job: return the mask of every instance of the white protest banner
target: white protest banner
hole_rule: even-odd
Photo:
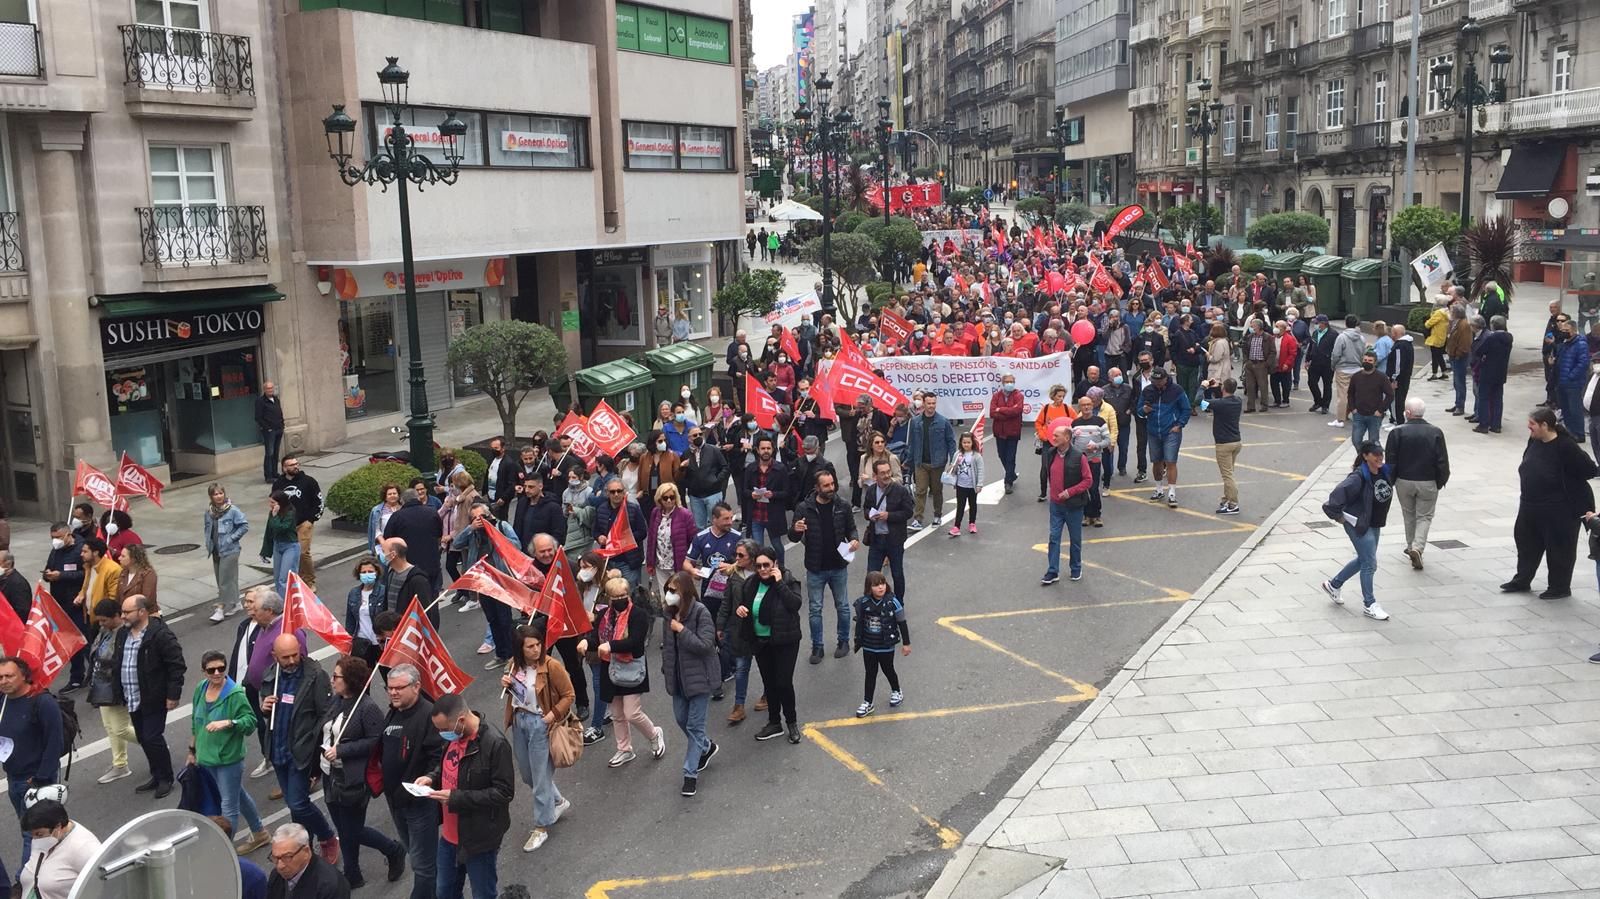
[[[779,324],[787,328],[798,326],[803,319],[811,317],[822,308],[820,300],[814,290],[806,293],[780,300],[775,309],[765,314],[764,318],[769,330],[772,324]]]
[[[908,396],[916,391],[931,392],[938,396],[938,412],[950,419],[973,419],[987,412],[990,399],[1000,388],[1001,378],[1008,373],[1015,377],[1017,390],[1024,396],[1024,421],[1031,421],[1048,401],[1048,390],[1052,384],[1072,384],[1071,356],[1064,352],[1031,359],[998,356],[978,357],[916,355],[872,358],[873,369],[881,370],[888,382]]]
[[[924,247],[930,239],[936,240],[941,246],[946,239],[953,240],[958,246],[967,242],[980,243],[984,232],[978,229],[966,229],[962,230],[930,230],[920,231]]]
[[[1423,283],[1425,291],[1430,291],[1443,282],[1453,273],[1453,265],[1442,243],[1439,243],[1419,255],[1413,260],[1412,265],[1419,278]]]

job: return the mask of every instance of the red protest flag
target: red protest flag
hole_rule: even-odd
[[[557,435],[572,435],[572,452],[591,465],[601,451],[587,430],[585,417],[569,411],[556,430]]]
[[[750,373],[746,372],[746,409],[761,427],[770,429],[776,426],[777,416],[782,409],[772,397]]]
[[[116,489],[119,496],[144,496],[160,507],[164,507],[161,500],[162,493],[166,485],[155,478],[151,472],[135,462],[123,451],[119,465]]]
[[[543,588],[536,600],[538,609],[549,617],[546,634],[546,647],[553,645],[557,640],[584,634],[590,629],[589,611],[583,600],[580,588],[565,552],[558,550]]]
[[[617,509],[613,524],[606,536],[607,543],[604,547],[595,549],[596,553],[607,558],[618,556],[638,549],[638,544],[632,530],[627,503],[625,500],[623,506]]]
[[[596,405],[587,418],[584,427],[588,435],[601,452],[614,457],[637,438],[636,432],[627,424],[626,420],[602,399]]]
[[[836,386],[834,396],[837,401],[850,402],[862,394],[868,395],[874,406],[887,414],[892,415],[897,405],[909,405],[910,400],[885,379],[878,376],[871,370],[847,360],[840,358],[835,360],[829,374]]]
[[[75,654],[87,645],[87,640],[65,611],[57,603],[41,582],[35,588],[32,604],[18,654],[27,661],[32,669],[32,684],[36,690],[47,689],[56,676],[68,663]]]
[[[893,343],[903,343],[908,340],[914,331],[912,323],[907,319],[889,309],[883,309],[880,315],[880,332],[885,339]]]
[[[848,333],[841,329],[838,333],[840,340],[840,348],[837,357],[852,362],[863,368],[870,368],[867,358],[858,345]]]
[[[781,326],[779,341],[779,347],[789,358],[791,362],[798,363],[802,357],[800,347],[796,338],[790,329],[786,326]]]
[[[0,603],[0,648],[6,655],[20,655],[23,646],[26,630],[26,624],[17,615],[8,603]]]
[[[1119,283],[1106,272],[1105,265],[1096,265],[1089,282],[1090,287],[1096,292],[1104,294],[1109,293],[1120,297],[1123,291]]]
[[[1185,256],[1193,256],[1195,252],[1194,246],[1191,240],[1186,240],[1185,249]]]
[[[451,693],[462,693],[473,681],[454,662],[417,599],[413,599],[378,660],[379,667],[391,667],[403,663],[415,666],[421,675],[423,692],[434,698]]]
[[[1170,286],[1170,280],[1160,265],[1152,261],[1147,268],[1147,278],[1153,289],[1159,291],[1168,289]]]
[[[837,423],[838,419],[837,412],[835,408],[834,389],[826,373],[820,373],[812,385],[811,395],[817,404],[819,417]]]
[[[507,569],[514,577],[532,587],[537,587],[542,583],[543,575],[536,567],[532,558],[523,552],[493,523],[485,521],[482,528],[495,552],[505,564]]]
[[[534,594],[527,584],[491,565],[487,558],[480,558],[446,589],[469,591],[500,602],[527,615],[531,615],[538,611]]]
[[[353,637],[344,628],[298,574],[291,570],[286,580],[281,633],[292,633],[301,628],[309,629],[342,653],[348,654],[353,644]]]
[[[73,496],[86,495],[100,505],[108,507],[116,507],[118,502],[116,485],[103,473],[81,460],[77,460],[73,488]]]
[[[973,427],[971,432],[974,438],[976,450],[982,451],[986,431],[985,423],[986,421],[986,416],[980,415]]]

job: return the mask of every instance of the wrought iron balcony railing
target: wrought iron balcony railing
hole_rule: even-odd
[[[125,67],[125,82],[146,88],[229,94],[255,94],[251,45],[247,37],[186,29],[144,25],[123,25],[118,27],[121,33]]]
[[[42,59],[40,31],[37,25],[24,22],[0,22],[0,76],[42,77],[44,73]]]
[[[20,236],[20,223],[19,212],[0,212],[0,273],[13,273],[27,271]]]
[[[159,267],[177,265],[186,268],[196,264],[241,264],[268,261],[268,240],[264,206],[191,206],[165,205],[135,208],[139,219],[142,262]]]

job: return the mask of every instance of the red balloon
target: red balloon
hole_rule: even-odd
[[[1071,327],[1071,335],[1075,344],[1081,346],[1092,343],[1096,335],[1095,325],[1086,320],[1081,320],[1074,323]]]
[[[1070,430],[1072,423],[1071,419],[1063,416],[1052,420],[1047,424],[1047,433],[1053,435],[1058,427],[1065,427]]]

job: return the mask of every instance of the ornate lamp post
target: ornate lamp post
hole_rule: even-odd
[[[1485,85],[1478,77],[1476,58],[1482,36],[1482,27],[1475,21],[1469,18],[1458,31],[1458,53],[1464,64],[1462,83],[1452,94],[1448,103],[1464,120],[1462,159],[1463,177],[1460,224],[1462,233],[1470,227],[1472,186],[1471,172],[1474,130],[1473,110],[1492,103],[1503,102],[1505,93],[1504,79],[1496,79],[1492,87]],[[1497,66],[1508,65],[1513,56],[1507,47],[1500,45],[1490,50],[1489,61]],[[1431,72],[1437,81],[1447,86],[1453,69],[1452,63],[1445,61],[1432,67]]]
[[[823,292],[816,320],[819,327],[824,316],[833,316],[836,312],[831,263],[831,234],[833,226],[831,178],[829,170],[836,159],[848,150],[842,144],[848,137],[853,118],[848,110],[840,109],[830,115],[831,91],[834,84],[825,71],[812,85],[817,105],[815,113],[802,103],[793,115],[799,126],[802,143],[820,159],[822,191]]]
[[[992,130],[989,126],[989,119],[984,115],[981,119],[981,129],[979,133],[979,141],[982,154],[982,189],[986,192],[989,188],[992,180],[990,174],[988,152],[990,148]]]
[[[1203,79],[1198,86],[1201,96],[1200,101],[1189,105],[1186,113],[1190,134],[1201,138],[1201,164],[1200,215],[1197,227],[1197,242],[1203,251],[1208,247],[1209,176],[1208,167],[1209,139],[1219,131],[1223,104],[1218,100],[1205,105],[1205,95],[1209,94],[1213,83],[1208,79]]]
[[[1055,141],[1058,152],[1058,163],[1056,167],[1055,188],[1052,205],[1058,204],[1061,200],[1066,164],[1067,160],[1065,154],[1072,135],[1072,130],[1066,122],[1067,107],[1058,105],[1055,109],[1055,125],[1049,130]]]
[[[463,156],[460,142],[469,128],[451,109],[438,127],[446,163],[442,165],[416,151],[415,144],[401,122],[407,108],[409,73],[398,65],[396,57],[386,57],[387,65],[377,73],[390,123],[380,133],[381,150],[359,167],[352,163],[353,137],[357,124],[341,104],[334,104],[332,113],[322,121],[328,148],[342,180],[349,186],[377,184],[385,191],[390,184],[397,184],[405,300],[408,320],[409,381],[411,392],[411,415],[408,422],[411,464],[425,473],[435,468],[433,444],[434,421],[428,406],[425,376],[421,352],[408,191],[411,183],[420,191],[427,185],[455,183]]]

